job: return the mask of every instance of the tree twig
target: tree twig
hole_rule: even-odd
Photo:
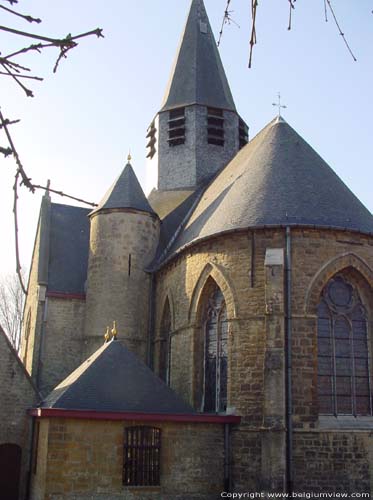
[[[6,157],[12,155],[13,152],[11,148],[7,147],[9,148],[0,147],[0,153],[4,155],[4,157]]]
[[[0,122],[4,130],[6,135],[15,160],[18,168],[19,173],[22,178],[22,182],[31,192],[35,192],[35,188],[33,186],[31,182],[31,178],[28,178],[26,174],[24,169],[17,151],[15,147],[7,125],[7,121],[5,120],[0,108]]]
[[[4,26],[0,26],[0,30],[8,32],[19,36],[31,38],[42,41],[51,43],[55,46],[66,46],[71,45],[74,40],[93,35],[96,35],[99,39],[104,37],[102,29],[98,28],[85,33],[73,36],[69,35],[65,38],[59,39],[48,37],[43,36],[27,32],[18,30]]]
[[[218,48],[220,46],[221,40],[223,35],[224,27],[227,22],[227,21],[229,18],[229,7],[231,0],[227,0],[227,4],[225,9],[221,27],[217,44]]]
[[[35,18],[29,15],[25,15],[17,12],[4,6],[1,6],[0,4],[0,9],[2,9],[14,15],[22,18],[31,23],[34,22],[38,24],[42,22],[43,21],[39,18]]]
[[[295,8],[294,4],[295,0],[288,0],[289,4],[289,17],[288,30],[291,30],[292,24],[292,10],[296,9]]]
[[[34,97],[34,95],[31,89],[29,89],[18,80],[18,74],[17,76],[10,72],[10,71],[6,65],[7,64],[1,63],[0,63],[8,74],[10,76],[14,79],[14,80],[22,89],[28,97]]]
[[[16,271],[23,293],[27,296],[27,291],[22,278],[20,261],[19,250],[18,227],[18,212],[17,208],[18,196],[18,185],[19,177],[21,173],[19,169],[18,169],[15,176],[15,180],[13,188],[14,192],[14,199],[13,210],[14,218],[15,240],[16,264]]]
[[[98,204],[91,202],[86,201],[82,199],[67,194],[61,191],[56,190],[52,189],[48,186],[44,186],[33,184],[34,189],[39,189],[51,192],[56,194],[62,197],[64,197],[89,205],[93,207],[97,207],[99,205]]]
[[[248,67],[251,68],[252,64],[253,46],[257,43],[256,30],[256,16],[258,4],[258,0],[252,0],[252,9],[251,7],[252,13],[252,27],[250,40],[249,45],[250,43],[250,51]]]
[[[9,72],[8,73],[2,72],[0,70],[0,75],[7,76],[22,78],[31,79],[39,81],[43,81],[44,79],[40,77],[33,76],[27,75],[23,75],[19,74],[15,75]]]
[[[336,25],[339,31],[339,33],[342,37],[345,44],[348,50],[352,57],[355,62],[357,61],[357,59],[352,51],[352,50],[346,38],[344,33],[341,28],[338,21],[333,8],[331,4],[331,0],[326,0],[327,4],[334,19]]]

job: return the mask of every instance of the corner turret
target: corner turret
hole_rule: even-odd
[[[102,344],[102,337],[107,325],[115,321],[122,332],[121,341],[144,361],[146,360],[148,325],[148,311],[150,288],[150,275],[144,271],[147,265],[154,257],[159,237],[159,219],[150,206],[138,181],[129,160],[121,174],[108,191],[97,208],[90,213],[91,227],[87,287],[85,333],[86,355],[90,355]]]

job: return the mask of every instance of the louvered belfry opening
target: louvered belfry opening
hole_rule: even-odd
[[[168,130],[168,140],[169,146],[175,146],[180,145],[185,143],[185,135],[186,131],[185,124],[185,109],[186,108],[182,107],[169,111]]]
[[[224,146],[225,142],[224,123],[224,115],[222,109],[207,107],[207,138],[208,144],[212,144],[220,146]]]
[[[247,144],[249,139],[248,132],[248,127],[242,119],[240,117],[239,122],[239,148],[241,149]]]
[[[337,276],[329,281],[322,294],[317,313],[318,317],[318,397],[320,414],[364,416],[372,415],[372,401],[369,368],[369,342],[367,314],[356,289],[342,276]]]
[[[123,481],[124,486],[160,486],[160,463],[161,441],[161,429],[148,426],[134,426],[125,428],[124,458]]]
[[[147,133],[146,137],[148,140],[146,147],[148,151],[147,158],[148,158],[152,159],[154,156],[156,152],[156,134],[157,130],[155,125],[155,121],[153,121],[149,127],[147,131]]]

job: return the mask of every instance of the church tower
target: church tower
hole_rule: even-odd
[[[148,130],[147,143],[150,172],[158,171],[157,191],[160,197],[162,192],[179,190],[184,191],[193,191],[202,185],[231,160],[241,147],[248,142],[248,128],[237,112],[204,5],[203,0],[193,0],[161,108]],[[150,198],[153,203],[154,191]]]
[[[131,165],[129,161],[119,177],[106,194],[97,208],[90,213],[90,221],[91,225],[86,302],[85,341],[85,355],[88,356],[102,345],[105,329],[116,321],[121,341],[144,361],[146,361],[148,325],[148,313],[151,278],[144,270],[154,257],[159,237],[159,219],[150,206],[147,200]]]

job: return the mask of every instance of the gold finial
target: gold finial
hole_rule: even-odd
[[[112,337],[114,339],[118,338],[117,337],[117,330],[116,321],[113,321],[113,327],[111,331]]]
[[[130,150],[129,151],[127,159],[129,163],[131,162],[132,158]]]
[[[107,326],[105,336],[104,334],[105,343],[109,342],[110,338],[110,331],[109,326]]]

